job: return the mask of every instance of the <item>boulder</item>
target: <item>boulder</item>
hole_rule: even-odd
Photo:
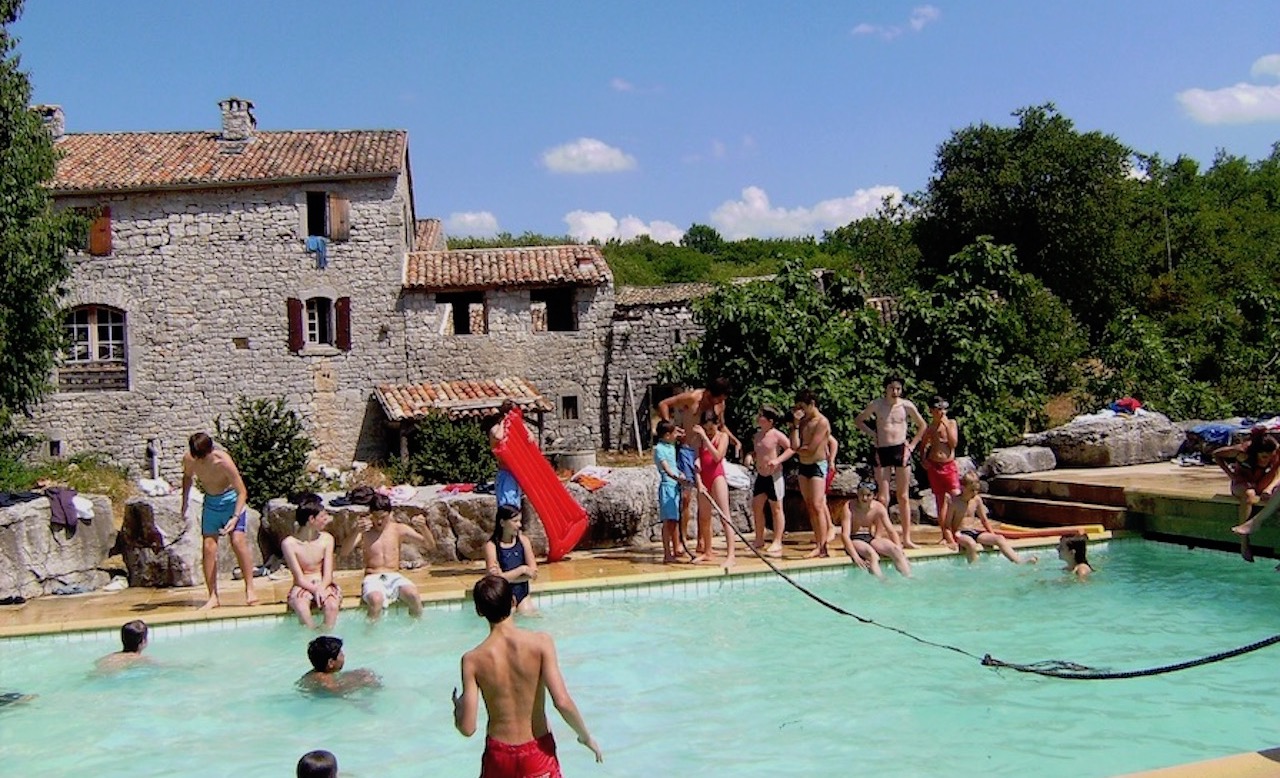
[[[49,498],[29,493],[14,496],[15,503],[0,509],[0,597],[18,596],[31,598],[63,591],[88,591],[99,588],[109,582],[111,576],[98,568],[106,560],[115,541],[112,506],[109,498],[99,495],[81,495],[93,504],[94,519],[80,521],[73,532],[52,526]]]
[[[1149,411],[1134,415],[1126,414],[1107,415],[1093,414],[1078,417],[1066,425],[1026,437],[1025,445],[1051,448],[1059,467],[1089,467],[1120,466],[1165,461],[1177,454],[1185,436],[1183,430],[1162,414]]]
[[[984,462],[980,471],[983,476],[989,478],[1005,475],[1053,470],[1058,465],[1053,449],[1043,446],[1034,446],[1020,445],[1011,447],[994,449]]]
[[[202,559],[202,539],[200,521],[202,498],[198,492],[193,492],[186,517],[180,516],[181,494],[132,498],[126,502],[123,529],[123,553],[130,586],[181,587],[203,584]],[[247,509],[246,533],[255,566],[262,564],[263,556],[260,544],[260,514],[252,509]],[[218,558],[218,575],[229,575],[239,564],[228,540],[219,538]]]

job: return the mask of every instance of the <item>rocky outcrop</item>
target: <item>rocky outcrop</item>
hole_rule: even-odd
[[[1121,414],[1106,416],[1094,414],[1078,417],[1068,424],[1029,437],[1023,442],[1029,446],[1042,446],[1050,448],[1055,456],[1059,467],[1096,467],[1141,464],[1168,460],[1177,453],[1185,437],[1183,430],[1161,413],[1145,412],[1137,415]]]
[[[1033,446],[1022,445],[1005,448],[994,449],[984,462],[980,471],[983,476],[989,478],[1005,475],[1046,471],[1054,469],[1057,465],[1057,459],[1052,449],[1045,446]]]
[[[180,515],[181,497],[178,493],[156,497],[136,497],[126,501],[123,528],[123,553],[130,586],[171,587],[193,586],[203,583],[202,560],[202,539],[200,521],[202,505],[194,494],[185,517]],[[248,509],[246,533],[256,566],[262,564],[263,556],[259,542],[260,516],[256,510]],[[227,539],[219,538],[218,571],[220,575],[230,574],[239,564]]]
[[[99,568],[110,552],[116,537],[110,500],[106,496],[82,495],[93,504],[94,518],[90,521],[80,521],[73,532],[52,526],[49,499],[39,495],[22,495],[15,504],[0,509],[0,597],[20,596],[26,598],[62,592],[90,591],[109,583],[110,575]]]

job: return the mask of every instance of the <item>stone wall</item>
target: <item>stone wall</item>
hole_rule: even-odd
[[[409,382],[449,380],[474,380],[516,376],[527,378],[556,408],[545,416],[546,432],[551,439],[562,438],[554,450],[595,449],[601,444],[602,391],[608,354],[610,324],[614,311],[613,287],[607,285],[575,289],[578,330],[570,332],[534,332],[533,304],[529,289],[500,289],[486,292],[487,332],[482,334],[449,335],[450,305],[438,302],[435,293],[410,292],[400,301],[405,314]],[[577,419],[563,417],[566,398],[576,398]]]
[[[147,445],[152,438],[161,441],[160,470],[168,478],[177,478],[187,435],[198,430],[212,430],[214,418],[228,415],[238,397],[260,398],[282,396],[300,413],[318,446],[316,460],[337,465],[380,453],[384,442],[381,416],[370,412],[371,388],[377,382],[401,380],[405,373],[405,327],[397,308],[405,250],[414,228],[407,177],[292,185],[60,198],[59,206],[110,206],[113,250],[109,256],[74,255],[67,305],[107,305],[124,311],[129,365],[128,390],[51,393],[26,429],[62,443],[62,454],[100,450],[137,472],[148,472]],[[286,298],[351,297],[351,351],[326,346],[310,347],[297,355],[289,351]],[[305,249],[308,190],[330,192],[350,200],[350,240],[328,243],[328,267],[319,270],[315,255]]]
[[[704,329],[694,321],[691,303],[684,301],[655,305],[617,306],[611,324],[609,360],[606,372],[605,401],[606,424],[602,444],[607,448],[635,448],[631,400],[627,397],[626,378],[630,374],[631,396],[640,409],[640,425],[644,446],[649,447],[651,428],[650,409],[657,404],[650,390],[658,385],[657,372],[660,364],[671,357],[681,345],[703,334]]]

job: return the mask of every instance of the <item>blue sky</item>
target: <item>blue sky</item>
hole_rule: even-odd
[[[938,147],[954,130],[980,122],[1008,125],[1017,108],[1051,101],[1081,129],[1109,132],[1140,152],[1190,156],[1207,165],[1219,149],[1255,160],[1280,140],[1280,4],[1269,0],[1190,2],[1183,0],[983,0],[922,2],[572,1],[531,3],[382,1],[30,0],[14,31],[38,101],[63,105],[69,132],[217,129],[219,100],[232,94],[254,100],[260,130],[398,128],[408,129],[418,217],[441,217],[450,235],[534,232],[588,238],[651,236],[673,241],[692,223],[710,224],[728,238],[815,235],[873,211],[882,197],[924,188]]]

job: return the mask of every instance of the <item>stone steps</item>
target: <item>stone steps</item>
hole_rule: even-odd
[[[1030,526],[1064,526],[1098,524],[1109,530],[1117,530],[1126,528],[1127,512],[1125,508],[1111,505],[1055,499],[989,494],[984,497],[984,503],[992,517],[1002,522]]]
[[[1042,480],[1032,477],[1005,477],[994,478],[990,485],[992,495],[1037,499],[1042,500],[1084,503],[1121,508],[1126,508],[1126,494],[1124,486],[1087,483],[1064,482],[1046,479]],[[1052,476],[1053,471],[1047,471],[1047,475]]]

